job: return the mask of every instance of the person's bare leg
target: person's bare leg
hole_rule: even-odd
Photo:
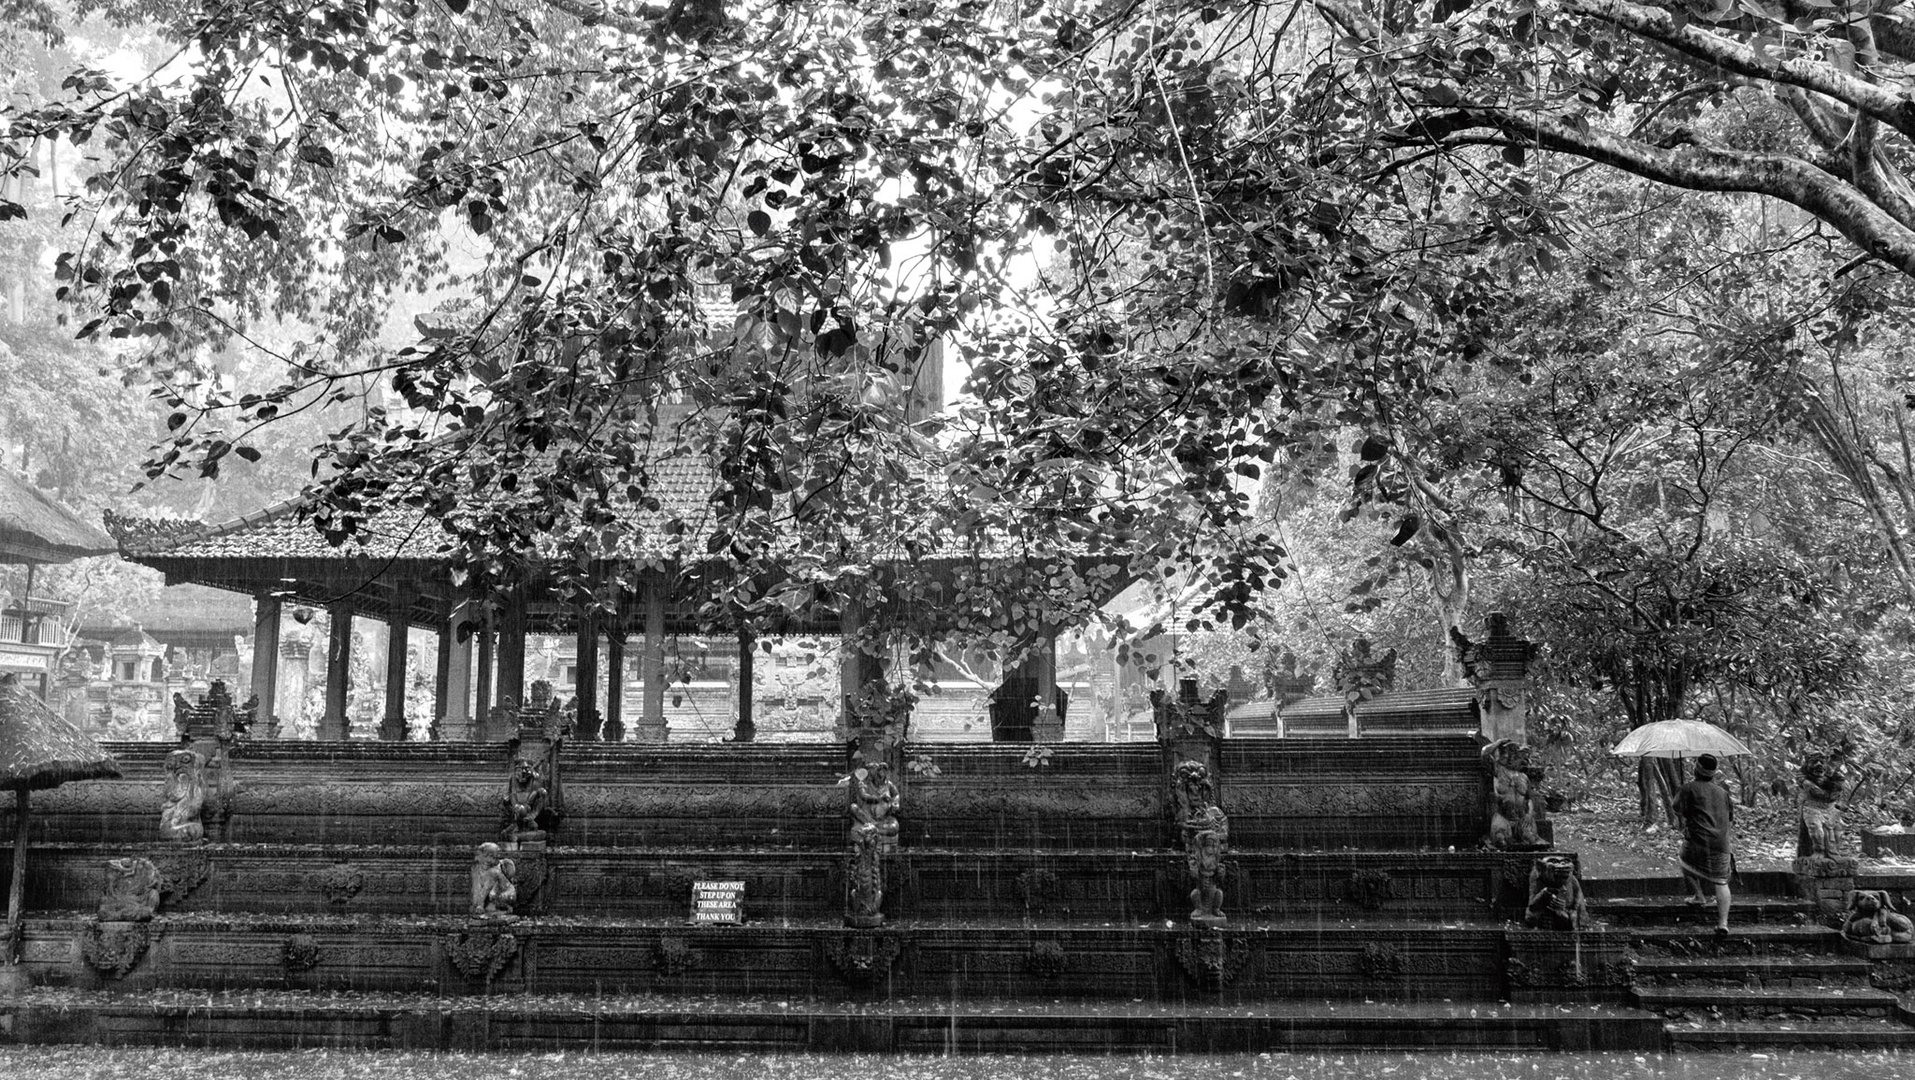
[[[1692,904],[1701,905],[1707,902],[1702,879],[1691,874],[1684,870],[1680,870],[1680,875],[1685,886],[1690,893],[1689,900]]]
[[[1715,895],[1718,918],[1718,932],[1726,932],[1729,926],[1731,903],[1731,893],[1730,886],[1726,883],[1715,885]]]

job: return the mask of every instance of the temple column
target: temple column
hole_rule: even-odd
[[[403,614],[395,614],[387,620],[388,630],[385,670],[385,703],[379,738],[385,741],[402,741],[407,738],[406,693],[409,624]]]
[[[488,613],[477,632],[478,643],[473,738],[482,741],[489,740],[491,729],[491,715],[495,704],[494,683],[496,665],[495,654],[495,632],[492,627],[492,616]]]
[[[280,665],[276,687],[279,699],[284,703],[283,730],[306,719],[309,661],[312,644],[309,630],[302,626],[296,626],[292,632],[282,637],[280,648]]]
[[[622,715],[625,663],[625,634],[622,627],[611,632],[606,640],[607,659],[605,676],[604,719],[602,730],[602,741],[613,742],[622,741],[625,733]]]
[[[318,739],[326,741],[344,740],[350,737],[349,720],[346,710],[350,678],[349,670],[353,632],[353,609],[349,603],[341,601],[328,606],[330,624],[326,660],[325,707],[318,726]]]
[[[452,662],[452,640],[447,631],[447,624],[443,622],[434,630],[435,654],[433,685],[434,698],[427,738],[432,741],[441,741],[443,737],[441,727],[447,712],[449,673]]]
[[[525,590],[519,587],[510,594],[499,627],[496,654],[495,694],[498,704],[508,715],[488,721],[488,732],[494,737],[502,739],[510,738],[516,729],[518,709],[525,704],[525,668],[527,641],[527,618]]]
[[[1064,723],[1057,704],[1056,663],[1056,640],[1054,634],[1047,632],[1029,663],[1029,671],[1036,684],[1036,710],[1033,722],[1032,736],[1034,742],[1062,742],[1064,735]]]
[[[737,690],[737,715],[732,742],[751,742],[755,737],[755,725],[753,711],[755,635],[741,629],[738,639]]]
[[[585,741],[599,740],[598,681],[598,621],[595,611],[584,610],[580,612],[576,636],[577,648],[577,675],[575,686],[577,737]]]
[[[642,689],[642,711],[634,742],[663,743],[668,741],[668,728],[664,710],[666,683],[665,665],[666,583],[660,576],[647,579],[642,595],[645,639],[641,659]]]
[[[438,717],[438,738],[445,741],[467,741],[473,737],[473,720],[470,703],[473,671],[473,651],[471,639],[459,641],[459,630],[462,623],[470,617],[470,605],[462,602],[455,606],[445,623],[439,628]]]
[[[258,697],[258,710],[255,714],[255,723],[261,732],[276,732],[281,729],[278,720],[277,689],[282,601],[277,597],[261,594],[255,597],[255,620],[249,693]]]

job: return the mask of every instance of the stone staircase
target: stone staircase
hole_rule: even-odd
[[[1813,903],[1773,894],[1736,897],[1728,940],[1719,942],[1714,937],[1715,907],[1693,905],[1676,896],[1630,896],[1591,900],[1591,914],[1628,935],[1633,961],[1632,994],[1637,1005],[1662,1019],[1671,1050],[1819,1049],[1915,1048],[1915,1026],[1897,995],[1874,986],[1871,961],[1849,954],[1838,932],[1819,924]]]
[[[1016,745],[938,748],[939,773],[909,776],[897,850],[886,859],[880,926],[847,926],[845,750],[837,745],[576,746],[563,759],[567,816],[546,846],[511,852],[518,911],[504,922],[471,915],[474,844],[499,836],[504,749],[476,744],[247,743],[229,759],[235,782],[206,841],[180,844],[155,836],[169,745],[116,745],[123,779],[70,786],[37,799],[21,953],[33,987],[0,1005],[0,1043],[561,1050],[685,1045],[826,1050],[1039,1051],[1087,1047],[1142,1052],[1333,1047],[1655,1051],[1664,1043],[1663,1021],[1631,1002],[1626,936],[1596,929],[1574,935],[1521,928],[1518,918],[1536,853],[1480,849],[1484,775],[1473,737],[1422,735],[1358,739],[1225,740],[1212,754],[1232,802],[1221,928],[1192,925],[1187,856],[1171,834],[1167,747],[1060,744],[1035,768]],[[103,882],[112,862],[159,893],[159,910],[143,921],[100,917]],[[742,882],[744,925],[699,925],[691,914],[697,882]]]

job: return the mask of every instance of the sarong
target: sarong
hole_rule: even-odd
[[[1680,864],[1683,872],[1713,885],[1727,885],[1734,867],[1732,853],[1726,850],[1714,851],[1692,842],[1685,842],[1680,855]]]

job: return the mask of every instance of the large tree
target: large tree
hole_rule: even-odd
[[[1366,0],[1313,0],[1314,7],[1343,34],[1324,87],[1356,106],[1345,144],[1415,153],[1491,145],[1519,160],[1526,149],[1565,154],[1687,189],[1761,194],[1799,207],[1841,232],[1865,256],[1915,275],[1915,195],[1908,174],[1915,118],[1908,67],[1915,54],[1908,5],[1895,0],[1836,3],[1819,0],[1747,0],[1706,6],[1602,0],[1478,4],[1440,0],[1427,7]]]

